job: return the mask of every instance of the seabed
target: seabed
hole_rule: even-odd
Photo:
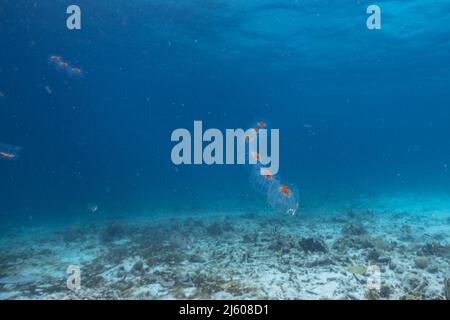
[[[3,227],[0,240],[0,299],[346,299],[445,299],[450,269],[450,198],[393,197],[383,196],[376,199],[362,199],[338,208],[320,208],[303,211],[294,216],[282,216],[267,212],[250,211],[215,214],[188,213],[171,217],[166,215],[115,219],[93,217],[88,221],[62,226],[13,226]],[[68,290],[66,270],[70,264],[81,268],[80,290]],[[375,265],[380,269],[381,288],[375,289],[367,285],[370,275],[368,268]]]

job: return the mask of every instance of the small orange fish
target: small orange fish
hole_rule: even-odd
[[[270,180],[274,177],[273,176],[270,170],[263,168],[261,172],[262,172],[262,173],[266,179]]]
[[[50,60],[55,61],[61,61],[61,57],[57,56],[50,56]]]
[[[266,123],[263,121],[259,121],[257,124],[259,125],[257,126],[264,127],[266,126]]]
[[[285,185],[281,185],[279,188],[280,192],[287,197],[290,195],[290,191],[289,187]]]
[[[64,62],[62,62],[62,61],[58,63],[59,66],[63,68],[67,68],[68,67],[68,63]]]
[[[259,129],[257,128],[252,128],[252,130],[254,130],[257,134]]]
[[[75,68],[70,69],[73,71],[71,72],[77,73],[81,73],[81,69],[79,68],[73,67]]]

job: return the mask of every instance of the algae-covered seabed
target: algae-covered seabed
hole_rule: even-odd
[[[444,281],[449,277],[450,261],[450,202],[448,198],[386,197],[364,199],[332,208],[319,207],[302,211],[294,216],[282,216],[267,212],[248,211],[211,214],[188,213],[171,216],[166,214],[116,219],[101,218],[94,215],[86,221],[63,226],[3,226],[0,245],[0,298],[5,299],[444,299]],[[81,288],[74,292],[67,288],[67,268],[70,264],[81,267]],[[368,289],[367,282],[369,265],[376,265],[381,269],[381,290]]]

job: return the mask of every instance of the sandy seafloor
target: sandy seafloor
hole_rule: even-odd
[[[296,216],[283,216],[269,212],[241,211],[210,214],[197,212],[173,215],[166,214],[111,218],[93,214],[83,221],[54,225],[3,225],[0,237],[0,299],[445,299],[449,289],[445,284],[450,275],[450,197],[428,197],[420,195],[384,195],[374,198],[362,198],[333,206],[302,210]],[[81,289],[74,291],[68,289],[66,270],[69,265],[78,265],[81,269]],[[378,265],[381,272],[381,290],[369,289],[367,283],[369,265]]]

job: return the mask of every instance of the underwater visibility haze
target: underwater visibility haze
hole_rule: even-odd
[[[209,0],[53,1],[1,0],[0,5],[0,232],[0,299],[438,299],[450,299],[450,2],[446,0],[360,0],[356,1],[294,0]],[[201,121],[204,130],[221,134],[225,146],[227,129],[242,129],[255,135],[245,135],[245,158],[257,164],[206,164],[207,146],[218,138],[195,145],[195,123]],[[191,135],[192,159],[199,146],[203,164],[174,163],[173,150],[180,141],[171,139],[178,128]],[[268,169],[263,149],[252,149],[251,144],[268,134],[268,155],[280,170]],[[379,28],[370,28],[368,20],[375,11],[366,11],[371,4],[381,9]],[[80,28],[70,29],[67,20],[79,12]],[[227,158],[226,147],[215,149],[210,156]],[[80,10],[66,13],[71,4]]]

